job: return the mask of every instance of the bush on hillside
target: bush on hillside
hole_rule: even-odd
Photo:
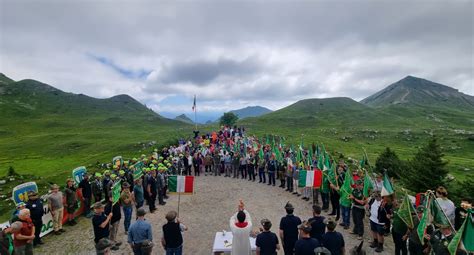
[[[393,177],[399,179],[400,179],[401,175],[401,172],[403,168],[403,163],[399,158],[395,152],[388,147],[379,155],[380,156],[376,159],[375,168],[375,172],[379,173],[383,173],[385,169],[386,170],[389,177]]]
[[[238,118],[238,116],[231,112],[226,112],[221,117],[219,123],[220,121],[220,125],[232,126],[237,122]]]

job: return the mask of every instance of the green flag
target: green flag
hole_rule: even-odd
[[[420,222],[417,228],[417,232],[418,236],[419,237],[422,244],[424,244],[425,243],[424,238],[426,231],[427,226],[430,224],[430,217],[431,219],[430,211],[432,211],[427,208],[430,208],[432,200],[431,196],[427,196],[426,199],[425,204],[424,202],[425,209],[422,216],[420,220]]]
[[[434,196],[435,195],[430,194],[430,195],[433,199],[430,209],[431,210],[432,220],[434,225],[439,227],[440,226],[451,226],[451,224],[449,220],[445,214],[443,210]]]
[[[347,170],[345,174],[344,182],[341,188],[340,189],[340,203],[342,206],[349,207],[351,206],[351,200],[349,197],[352,193],[352,189],[351,185],[353,184],[353,180],[352,178],[351,171]]]
[[[365,198],[369,197],[370,190],[373,190],[373,184],[370,177],[368,172],[366,171],[365,170],[364,179],[363,194]]]
[[[383,184],[381,192],[381,196],[388,196],[394,193],[394,191],[391,183],[389,179],[387,174],[385,172],[384,177]]]
[[[412,216],[414,213],[414,209],[412,204],[408,196],[409,195],[405,193],[405,196],[399,208],[396,212],[400,219],[411,229],[415,228],[414,227],[413,216]]]
[[[114,205],[120,200],[121,186],[121,181],[119,180],[118,182],[114,183],[114,185],[112,187],[112,191],[113,205]]]
[[[261,146],[259,152],[259,159],[264,159],[264,155],[263,146]]]
[[[469,252],[474,252],[474,225],[472,217],[472,209],[469,209],[466,218],[463,223],[461,227],[455,235],[451,241],[448,246],[448,251],[449,251],[451,255],[454,255],[458,249],[459,245],[462,243],[465,250]]]

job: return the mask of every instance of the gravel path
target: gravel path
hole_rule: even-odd
[[[211,254],[215,232],[229,229],[228,222],[230,216],[236,211],[239,198],[243,199],[254,223],[255,230],[257,229],[262,218],[269,218],[273,224],[272,231],[277,233],[280,219],[285,215],[284,206],[288,200],[295,206],[295,214],[303,220],[311,217],[311,204],[279,188],[244,180],[227,178],[220,176],[202,176],[196,178],[195,185],[196,195],[181,195],[180,212],[180,221],[189,227],[189,231],[184,233],[184,254],[206,255]],[[65,226],[66,232],[60,236],[50,235],[44,238],[46,244],[35,250],[35,254],[94,254],[93,233],[90,220],[82,217],[76,226],[72,227]],[[178,200],[178,195],[171,195],[165,206],[158,206],[157,212],[146,215],[147,220],[151,221],[153,226],[153,234],[155,245],[153,254],[165,254],[161,247],[160,242],[162,232],[160,227],[166,222],[164,216],[168,210],[177,210]],[[123,243],[120,250],[112,252],[114,254],[132,254],[130,247],[126,243],[126,236],[124,232],[122,219],[118,236]],[[338,226],[336,230],[343,233],[346,243],[346,249],[353,247],[360,242],[345,230]],[[393,254],[393,243],[390,237],[386,237],[385,254]],[[366,225],[365,246],[368,254],[382,254],[374,252],[367,246],[371,239]]]

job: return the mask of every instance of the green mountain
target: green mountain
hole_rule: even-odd
[[[83,165],[92,170],[96,168],[96,162],[109,162],[113,156],[135,157],[141,151],[146,152],[155,147],[176,143],[177,139],[185,133],[191,133],[192,126],[179,121],[166,119],[146,107],[128,95],[120,95],[105,99],[99,99],[80,94],[67,93],[51,86],[34,80],[28,80],[14,81],[2,74],[0,78],[0,132],[0,177],[5,175],[11,166],[18,174],[45,177],[39,182],[58,181],[60,185],[75,167]]]
[[[189,124],[194,124],[194,123],[189,117],[184,114],[180,114],[182,115],[177,116],[174,118],[175,120],[183,122]]]
[[[305,99],[271,113],[259,117],[249,118],[239,121],[239,125],[245,125],[250,132],[258,135],[271,134],[284,135],[287,139],[287,143],[299,144],[303,140],[305,144],[316,142],[322,143],[336,156],[340,154],[360,159],[365,148],[372,163],[375,159],[386,146],[394,149],[401,158],[406,159],[410,158],[416,150],[434,136],[438,137],[444,151],[453,175],[458,177],[467,175],[464,169],[472,169],[471,174],[474,178],[474,111],[472,107],[472,96],[463,94],[450,87],[414,77],[409,76],[393,84],[360,102],[347,98]]]
[[[238,119],[243,119],[249,117],[256,117],[272,112],[270,109],[264,107],[258,106],[249,106],[247,107],[235,110],[230,111],[237,115],[240,118]]]
[[[429,107],[450,108],[461,109],[465,108],[474,110],[474,96],[466,95],[451,87],[412,76],[408,76],[403,79],[390,85],[384,89],[362,100],[361,103],[373,107],[387,107],[393,105],[399,105],[420,106]]]

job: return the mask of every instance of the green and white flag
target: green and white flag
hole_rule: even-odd
[[[458,247],[463,249],[469,252],[474,252],[474,225],[472,215],[472,209],[469,209],[465,220],[461,227],[456,234],[449,244],[448,247],[448,251],[449,251],[451,255],[454,255],[458,249]],[[459,246],[462,244],[461,248]]]
[[[420,220],[420,222],[417,228],[417,233],[420,240],[423,245],[425,243],[424,238],[428,224],[429,225],[431,221],[431,214],[430,209],[432,200],[431,196],[427,196],[424,204],[425,208],[424,212]]]
[[[120,200],[121,188],[121,181],[119,180],[118,182],[114,183],[114,185],[112,187],[112,191],[113,205],[114,205]]]
[[[384,176],[383,185],[381,192],[381,196],[388,196],[394,193],[394,191],[391,183],[389,179],[387,174],[385,172]]]

